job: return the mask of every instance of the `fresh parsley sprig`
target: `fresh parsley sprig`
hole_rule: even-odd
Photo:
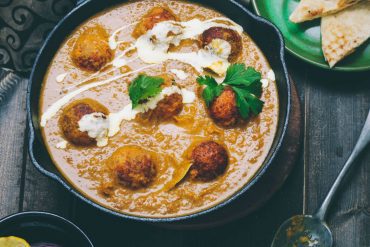
[[[141,103],[158,94],[163,90],[160,86],[164,83],[164,79],[160,77],[154,77],[141,74],[133,80],[129,86],[129,96],[131,100],[132,104],[132,110],[136,107]]]
[[[204,85],[206,86],[203,91],[202,96],[208,107],[213,101],[213,100],[221,94],[226,86],[231,87],[236,95],[236,104],[242,118],[247,119],[251,114],[258,115],[262,110],[264,104],[265,103],[258,98],[261,97],[262,91],[261,74],[253,68],[251,67],[246,68],[244,64],[233,64],[227,69],[226,76],[223,82],[219,84],[216,81],[213,77],[207,75],[205,76],[198,76],[197,81],[200,85]]]

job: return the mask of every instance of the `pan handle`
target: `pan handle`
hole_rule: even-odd
[[[29,157],[34,166],[43,174],[51,178],[56,180],[60,180],[60,178],[55,174],[47,170],[44,166],[40,164],[37,158],[37,156],[41,156],[39,155],[35,155],[36,150],[39,145],[35,136],[34,128],[31,122],[33,121],[29,121],[29,123],[28,130],[29,128],[28,135],[28,141],[29,139],[28,145]]]
[[[73,190],[69,184],[68,185],[57,172],[50,171],[47,167],[44,166],[45,162],[40,160],[40,156],[42,155],[38,149],[42,146],[39,142],[35,135],[34,128],[32,125],[32,121],[29,121],[28,132],[28,138],[29,140],[28,145],[29,157],[32,163],[40,173],[58,182],[69,191],[73,192]],[[28,117],[30,116],[29,114]]]

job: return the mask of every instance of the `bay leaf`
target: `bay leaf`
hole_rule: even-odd
[[[169,191],[176,187],[186,176],[192,165],[192,163],[190,162],[186,162],[181,165],[175,170],[171,180],[163,186],[162,190],[167,191]]]

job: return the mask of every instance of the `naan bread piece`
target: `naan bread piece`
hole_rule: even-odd
[[[329,16],[323,17],[321,23],[322,43],[322,47],[325,57],[331,68],[339,61],[351,53],[368,39],[370,38],[370,2],[367,1],[353,6],[341,12]]]
[[[328,15],[337,12],[364,0],[302,0],[297,7],[290,16],[290,20],[295,23],[298,23]]]

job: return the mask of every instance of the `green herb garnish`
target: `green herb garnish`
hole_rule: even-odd
[[[131,100],[132,104],[132,110],[136,107],[141,103],[158,94],[163,90],[160,86],[164,83],[164,79],[160,77],[154,77],[141,74],[133,80],[131,84],[129,86],[129,96]]]
[[[203,91],[202,96],[208,106],[212,103],[214,99],[220,95],[226,86],[230,86],[236,95],[236,104],[239,110],[240,114],[243,119],[247,119],[252,113],[255,115],[259,114],[262,110],[264,102],[259,99],[262,93],[261,73],[260,73],[251,67],[246,68],[244,64],[234,64],[229,66],[227,70],[225,80],[219,85],[214,78],[208,75],[204,76],[199,76],[196,81],[201,85],[207,85]]]
[[[202,96],[208,106],[211,104],[214,98],[219,96],[222,92],[224,88],[224,85],[220,84],[218,84],[214,78],[210,76],[206,75],[204,76],[200,76],[197,78],[197,82],[201,85],[205,85],[208,87],[205,87],[203,91]]]

